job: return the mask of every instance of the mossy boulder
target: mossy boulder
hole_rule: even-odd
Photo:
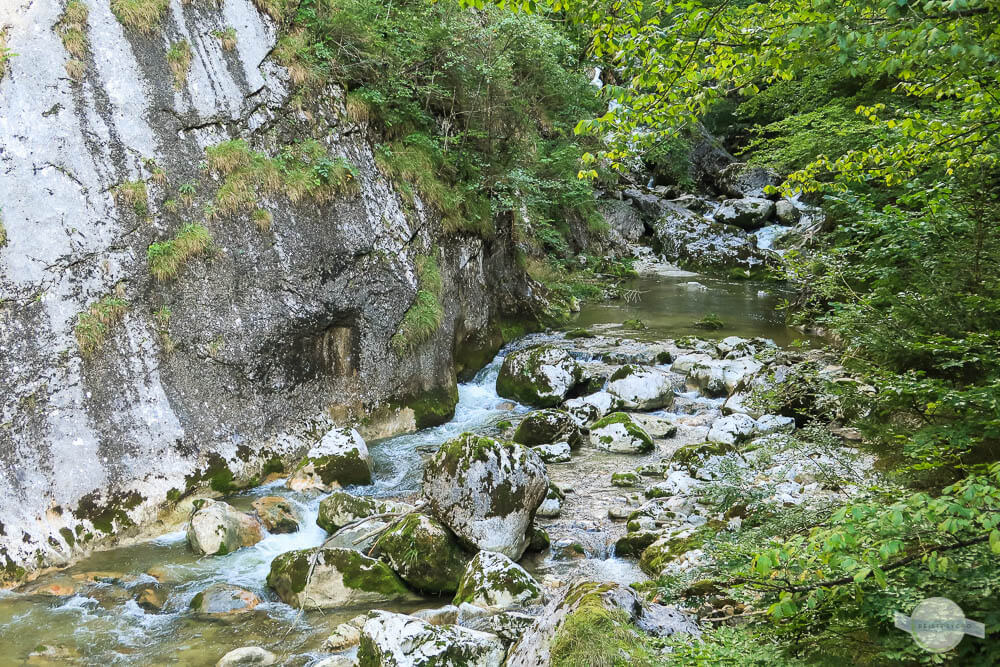
[[[404,503],[390,500],[386,500],[365,496],[356,496],[343,491],[334,491],[320,502],[316,522],[322,528],[329,533],[333,533],[346,525],[361,519],[374,516],[389,514],[404,514],[412,511],[414,506]],[[367,530],[375,530],[373,523]]]
[[[488,437],[466,433],[443,444],[425,467],[423,478],[423,496],[427,503],[428,511],[452,530],[466,548],[497,551],[512,558],[520,558],[528,544],[526,535],[538,507],[545,497],[548,481],[544,462],[531,449],[515,443],[504,443]]]
[[[469,563],[452,603],[458,605],[466,603],[486,608],[504,609],[514,606],[522,606],[541,600],[541,586],[528,572],[503,554],[487,551],[480,551]]]
[[[496,382],[497,393],[501,396],[535,407],[553,407],[558,405],[581,379],[581,370],[578,364],[566,351],[548,345],[544,345],[510,353],[504,360]]]
[[[372,483],[372,463],[366,443],[355,429],[334,428],[324,435],[320,442],[311,448],[286,484],[290,489],[297,490],[317,489],[327,491],[349,485],[366,485]]]
[[[594,423],[591,427],[590,439],[593,445],[602,450],[618,453],[648,453],[654,449],[653,439],[627,414],[622,412],[615,412],[610,414]]]
[[[536,446],[531,448],[546,463],[565,463],[571,461],[571,446],[566,442],[558,442],[556,443]]]
[[[565,588],[562,594],[551,602],[508,652],[506,667],[534,667],[558,665],[667,664],[668,660],[648,643],[650,636],[665,637],[677,634],[701,635],[695,618],[672,607],[647,603],[631,588],[608,582],[581,581]]]
[[[357,656],[358,667],[499,667],[503,662],[506,651],[502,640],[495,635],[454,625],[433,625],[417,617],[378,610],[369,613],[361,630],[361,638]]]
[[[690,469],[695,466],[701,461],[713,455],[721,455],[733,450],[733,446],[729,443],[709,442],[703,443],[696,443],[683,446],[676,450],[671,457],[671,461],[682,464]]]
[[[636,487],[640,482],[640,477],[637,473],[631,472],[626,472],[624,473],[613,473],[611,477],[611,482],[612,486],[621,487]]]
[[[646,549],[663,534],[657,531],[641,531],[630,532],[618,539],[615,544],[615,556],[624,556],[639,557]]]
[[[261,602],[260,598],[251,591],[234,585],[218,583],[210,586],[195,595],[189,604],[190,609],[197,614],[209,615],[217,618],[230,617],[253,611]]]
[[[662,574],[666,566],[685,553],[701,547],[704,541],[703,537],[696,534],[685,537],[662,536],[643,550],[639,563],[641,569],[652,577],[657,577]]]
[[[689,387],[711,397],[727,397],[735,392],[737,388],[749,380],[761,370],[762,364],[751,357],[719,360],[711,359],[700,361],[692,365],[687,374],[686,382]]]
[[[642,411],[666,408],[673,404],[674,395],[675,376],[665,370],[649,366],[627,365],[618,369],[610,378],[606,389],[615,399],[615,407]]]
[[[444,593],[451,594],[457,590],[470,557],[462,548],[450,530],[434,518],[421,514],[413,513],[405,516],[377,539],[371,553],[388,562],[394,571],[410,586],[425,593],[434,594]]]
[[[310,609],[325,609],[381,603],[418,598],[384,562],[368,557],[353,549],[320,547],[289,552],[279,555],[272,561],[267,583],[277,594],[282,601],[292,606]],[[316,565],[309,576],[313,560]]]
[[[513,436],[513,441],[527,446],[534,446],[560,442],[567,442],[571,449],[578,449],[583,443],[583,437],[577,423],[568,412],[558,409],[545,409],[530,413],[520,422]]]
[[[224,555],[246,546],[252,546],[262,539],[261,525],[254,517],[236,510],[226,503],[208,499],[195,501],[195,507],[187,524],[186,531],[187,540],[192,550],[199,554],[210,555]]]
[[[270,533],[277,534],[296,532],[299,528],[299,523],[290,500],[277,496],[268,496],[259,498],[252,503],[252,507],[260,521]]]

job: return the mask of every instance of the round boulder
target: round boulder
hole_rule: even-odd
[[[545,409],[538,411],[532,412],[521,421],[512,438],[515,442],[529,446],[541,445],[565,441],[573,450],[578,448],[584,443],[579,427],[571,415],[567,411],[556,409]]]
[[[639,411],[660,409],[668,407],[674,402],[674,375],[656,368],[632,365],[627,365],[620,368],[610,377],[607,390],[615,399],[616,407]]]
[[[207,499],[195,501],[195,508],[188,522],[186,531],[188,543],[196,553],[207,555],[225,555],[245,546],[252,546],[262,539],[261,525],[256,519],[246,513],[240,512],[224,502]]]
[[[581,378],[581,370],[578,364],[566,351],[548,345],[544,345],[510,353],[504,360],[496,382],[496,390],[499,395],[535,407],[554,407],[560,403]]]
[[[333,428],[319,442],[311,448],[287,483],[288,488],[295,490],[321,489],[325,491],[350,485],[366,485],[372,483],[372,463],[366,443],[356,430],[344,428]]]
[[[382,561],[368,557],[353,549],[320,547],[283,553],[273,560],[266,582],[278,595],[282,601],[294,607],[310,609],[325,609],[379,603],[417,598],[394,572]]]
[[[423,496],[427,502],[429,511],[453,531],[467,548],[496,551],[515,559],[520,558],[528,544],[526,534],[538,507],[544,499],[549,484],[544,462],[531,449],[515,443],[502,443],[492,438],[466,433],[443,444],[425,467],[423,478]]]
[[[714,218],[719,223],[731,225],[750,231],[764,226],[775,210],[774,202],[767,199],[754,197],[748,197],[741,199],[733,199],[725,200],[715,213]]]
[[[541,586],[525,569],[502,554],[482,550],[470,562],[463,576],[453,602],[456,606],[466,602],[479,607],[495,609],[504,609],[514,606],[522,606],[541,600]]]
[[[235,649],[227,653],[216,663],[216,667],[238,667],[267,666],[276,664],[277,658],[273,653],[260,647],[249,646]]]
[[[389,500],[383,500],[365,496],[355,496],[342,491],[334,491],[320,502],[316,522],[321,527],[329,533],[333,533],[350,523],[366,518],[383,515],[401,515],[413,511],[413,506],[405,503]],[[376,530],[376,520],[386,524],[391,516],[384,519],[373,519],[367,526],[366,530]]]
[[[373,554],[388,562],[394,571],[408,584],[414,588],[429,594],[454,593],[458,587],[469,558],[451,532],[435,518],[421,514],[413,513],[406,516],[379,537],[374,545]]]
[[[653,439],[627,414],[622,412],[615,412],[594,423],[591,428],[591,442],[599,449],[616,453],[647,453],[654,449]]]
[[[261,600],[257,595],[250,591],[234,585],[217,583],[196,594],[190,603],[190,608],[196,613],[220,617],[229,617],[253,611],[260,604]]]

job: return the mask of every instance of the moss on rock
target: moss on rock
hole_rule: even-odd
[[[283,601],[293,606],[317,609],[322,609],[411,598],[415,597],[398,576],[383,562],[366,556],[353,549],[333,548],[316,548],[289,552],[276,557],[272,562],[267,582]],[[311,564],[315,558],[315,567]]]
[[[496,552],[480,551],[470,562],[461,580],[453,601],[456,606],[465,602],[488,608],[505,608],[517,605],[521,605],[541,599],[541,588],[537,581],[521,567],[505,556]]]
[[[591,440],[598,448],[617,452],[625,452],[646,453],[654,450],[654,443],[649,434],[634,422],[629,414],[622,412],[614,412],[604,417],[591,425]]]
[[[575,360],[566,351],[547,345],[543,345],[513,352],[506,357],[497,379],[496,388],[499,395],[536,407],[553,407],[559,404],[571,389],[580,381],[581,371]]]
[[[562,410],[550,408],[532,412],[522,420],[515,431],[512,439],[516,442],[529,446],[534,446],[564,441],[569,444],[571,449],[578,449],[583,444],[583,437],[577,424],[570,414]]]
[[[429,594],[453,593],[457,590],[470,557],[462,548],[450,530],[434,518],[421,514],[413,513],[406,516],[390,528],[377,539],[371,552],[389,563],[394,571],[408,584],[418,590]]]

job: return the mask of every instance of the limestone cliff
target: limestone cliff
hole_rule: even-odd
[[[67,19],[67,5],[57,0],[18,0],[0,8],[0,19],[12,56],[0,81],[0,216],[7,239],[0,242],[0,576],[14,579],[37,567],[62,562],[136,531],[169,502],[205,484],[224,491],[299,457],[327,423],[360,419],[374,436],[446,418],[454,400],[456,349],[465,365],[486,361],[499,343],[500,322],[525,318],[534,297],[514,258],[508,231],[500,224],[493,238],[447,234],[419,197],[402,194],[378,169],[367,127],[350,121],[336,88],[304,100],[293,91],[288,73],[272,59],[278,27],[249,0],[171,1],[161,21],[148,33],[125,27],[103,0],[82,0],[87,10]],[[431,259],[440,269],[440,325],[429,338],[405,348],[392,342],[420,288],[417,263]],[[272,181],[230,183],[233,165],[211,165],[205,151],[235,138],[247,141],[243,157],[264,164]],[[67,21],[80,18],[84,42],[66,40]],[[155,277],[157,256],[176,262]],[[339,183],[326,182],[328,167],[339,170]],[[235,201],[219,194],[240,187]],[[184,235],[196,226],[197,243]]]

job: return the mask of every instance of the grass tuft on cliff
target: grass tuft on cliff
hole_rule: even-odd
[[[293,204],[308,200],[318,204],[324,203],[344,194],[356,193],[358,189],[355,169],[342,157],[328,157],[326,148],[316,140],[311,139],[287,146],[274,158],[251,149],[244,139],[235,139],[207,148],[206,155],[209,170],[226,178],[216,194],[216,211],[222,215],[259,209],[261,196],[284,194]],[[253,219],[263,230],[270,226],[270,220],[257,214]]]
[[[439,266],[433,255],[419,257],[416,262],[419,287],[414,301],[405,314],[396,333],[391,340],[392,347],[399,355],[415,349],[431,338],[441,325],[444,312],[440,302],[442,284]]]
[[[137,215],[142,218],[146,217],[149,213],[148,194],[146,183],[141,180],[130,181],[119,184],[112,189],[113,198],[117,204],[131,207]]]
[[[191,48],[187,40],[181,40],[172,43],[167,52],[166,58],[173,75],[175,88],[181,89],[186,82],[192,58]]]
[[[234,50],[237,44],[237,31],[231,26],[224,29],[213,30],[211,34],[219,40],[223,50],[228,52]]]
[[[116,17],[126,28],[140,32],[146,35],[150,35],[160,23],[169,5],[169,0],[111,0],[111,8]]]
[[[176,277],[185,263],[192,257],[203,253],[210,246],[212,239],[208,229],[198,224],[188,224],[180,230],[176,236],[168,241],[158,242],[149,246],[147,253],[151,273],[159,281],[166,281]]]
[[[87,310],[78,315],[77,323],[74,328],[74,332],[81,354],[86,358],[90,358],[102,345],[112,327],[122,320],[127,310],[128,304],[120,295],[107,296],[89,306]]]

